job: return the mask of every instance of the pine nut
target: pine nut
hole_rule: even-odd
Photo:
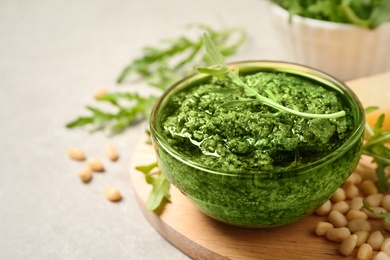
[[[361,219],[354,219],[349,222],[348,222],[347,226],[351,232],[352,233],[359,231],[370,231],[371,229],[371,225],[367,220]]]
[[[373,250],[371,246],[369,244],[365,243],[361,245],[358,251],[357,256],[358,260],[371,260],[372,258]]]
[[[92,178],[92,172],[90,168],[88,167],[83,167],[83,168],[79,170],[78,175],[81,180],[86,183],[90,181]]]
[[[350,182],[346,182],[343,187],[344,190],[346,195],[346,198],[351,199],[358,196],[359,195],[359,191],[358,187],[354,184]]]
[[[390,195],[387,195],[383,196],[381,203],[382,207],[386,209],[388,211],[390,211]]]
[[[362,181],[362,177],[358,174],[357,173],[353,173],[348,177],[347,182],[351,183],[355,185],[359,185]]]
[[[343,227],[347,226],[348,222],[346,218],[343,214],[338,211],[331,211],[328,216],[328,221],[333,224],[335,228]]]
[[[379,252],[374,258],[374,260],[390,260],[390,256],[388,255],[384,252]]]
[[[339,249],[340,253],[346,256],[350,255],[353,251],[356,246],[357,240],[357,236],[355,235],[350,235],[350,236],[343,240],[341,244],[340,245]]]
[[[380,248],[381,251],[387,253],[385,254],[390,255],[390,238],[388,238],[384,240],[381,246],[381,250]]]
[[[363,231],[358,231],[353,234],[357,235],[357,244],[356,246],[358,247],[362,245],[367,242],[368,236],[369,238],[369,232],[367,231],[365,231],[361,230]]]
[[[362,211],[353,209],[349,211],[346,216],[347,220],[350,221],[354,219],[362,219],[366,220],[368,218],[367,214]]]
[[[372,249],[376,251],[381,249],[381,246],[384,240],[384,238],[381,232],[379,231],[373,231],[375,232],[371,233],[367,241],[367,243],[371,245]]]
[[[325,202],[321,207],[316,210],[316,214],[321,216],[326,215],[330,212],[332,205],[330,200],[329,200]]]
[[[326,234],[329,230],[334,228],[334,227],[331,223],[322,221],[321,221],[317,223],[315,230],[315,232],[317,236],[325,236]]]
[[[383,194],[379,193],[375,194],[373,194],[368,196],[365,198],[365,202],[371,207],[376,207],[381,205],[382,199],[384,197]]]
[[[117,189],[111,186],[107,186],[104,190],[104,194],[107,199],[114,202],[119,201],[120,201],[122,197],[120,191]]]
[[[67,151],[68,156],[73,159],[76,160],[82,161],[85,160],[85,155],[82,149],[78,147],[71,147],[73,148],[69,148]]]
[[[101,87],[97,89],[96,89],[93,94],[94,98],[98,99],[99,98],[106,94],[107,92],[108,94],[108,89],[105,87]]]
[[[383,226],[385,230],[390,232],[390,221],[387,221],[387,223],[384,219],[383,221]]]
[[[113,160],[111,161],[115,161],[117,160],[119,156],[117,151],[115,147],[112,145],[108,145],[105,149],[105,153],[108,159]]]
[[[99,159],[92,157],[87,160],[87,164],[90,169],[95,172],[100,172],[104,171],[104,167],[102,163]]]
[[[341,201],[346,199],[346,195],[344,190],[343,189],[339,187],[332,196],[331,199],[331,201],[336,202]]]
[[[346,238],[350,236],[351,234],[349,229],[345,227],[342,227],[338,228],[334,228],[329,230],[326,235],[327,239],[334,242],[341,242]]]
[[[378,190],[375,184],[372,180],[364,180],[361,185],[361,188],[363,192],[367,195],[377,194],[378,192]]]
[[[363,198],[361,197],[356,197],[351,200],[350,208],[352,209],[359,210],[361,210],[363,207]]]
[[[345,201],[340,201],[332,205],[331,210],[334,211],[338,211],[343,214],[347,213],[348,212],[350,208],[349,204]]]

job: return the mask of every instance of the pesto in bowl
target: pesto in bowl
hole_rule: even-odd
[[[347,115],[336,118],[305,118],[287,113],[280,113],[275,109],[258,102],[248,102],[237,105],[236,101],[245,97],[245,93],[235,91],[229,80],[219,80],[207,75],[199,74],[186,78],[169,88],[160,98],[153,109],[150,124],[152,139],[157,155],[159,167],[169,180],[195,203],[200,210],[213,218],[232,225],[247,227],[270,227],[283,225],[296,221],[309,214],[325,202],[353,171],[359,160],[363,140],[364,120],[364,112],[358,99],[344,84],[319,71],[290,63],[258,61],[230,64],[230,66],[239,69],[241,79],[261,94],[286,107],[303,112],[315,114],[328,114],[343,110]]]

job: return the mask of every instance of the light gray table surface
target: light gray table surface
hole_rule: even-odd
[[[140,56],[142,46],[157,45],[160,39],[178,36],[186,32],[185,26],[190,23],[203,23],[219,28],[226,26],[241,26],[248,32],[248,40],[244,47],[227,61],[254,59],[284,59],[284,54],[274,32],[265,0],[185,0],[147,0],[143,1],[129,0],[86,0],[82,1],[54,0],[1,0],[0,5],[0,202],[0,259],[184,259],[188,258],[158,234],[143,216],[134,198],[129,173],[129,167],[134,147],[144,133],[145,122],[132,127],[122,134],[111,137],[102,132],[91,134],[84,129],[67,130],[65,124],[80,115],[87,115],[84,105],[95,104],[91,93],[103,85],[111,90],[123,90],[115,82],[119,73],[129,61]],[[83,184],[78,178],[76,173],[83,164],[69,159],[65,151],[72,146],[81,146],[88,155],[102,158],[106,168],[106,173],[95,174],[90,184]],[[119,188],[124,196],[120,203],[110,203],[104,197],[102,191],[106,185],[113,185]],[[104,147],[108,144],[115,144],[120,154],[119,162],[109,162],[104,156]],[[146,93],[149,89],[141,83],[133,83],[128,89]]]

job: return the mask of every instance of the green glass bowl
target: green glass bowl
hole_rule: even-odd
[[[161,112],[164,107],[168,105],[172,96],[183,89],[193,87],[209,80],[210,76],[202,74],[198,74],[185,78],[172,86],[164,93],[156,103],[151,113],[150,126],[152,140],[157,156],[159,166],[161,170],[171,183],[192,200],[201,211],[213,218],[232,225],[246,227],[258,228],[279,226],[294,222],[310,214],[325,202],[346,179],[356,167],[360,158],[365,122],[364,111],[358,98],[345,84],[326,74],[311,68],[295,64],[269,61],[247,61],[229,64],[230,67],[238,68],[241,74],[249,74],[261,71],[275,71],[299,75],[321,83],[342,93],[346,103],[351,109],[354,120],[354,125],[351,134],[341,146],[323,158],[292,170],[266,171],[261,170],[254,172],[249,171],[244,174],[236,172],[223,172],[218,169],[211,169],[198,164],[183,156],[168,143],[162,132]]]

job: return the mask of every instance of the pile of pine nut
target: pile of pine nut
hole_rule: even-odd
[[[370,259],[379,260],[390,260],[390,223],[370,212],[363,207],[363,200],[375,213],[390,212],[390,194],[382,193],[377,189],[377,176],[374,170],[369,171],[357,171],[351,174],[347,180],[333,195],[327,202],[317,209],[316,214],[322,216],[326,216],[327,220],[318,222],[315,228],[315,234],[334,242],[340,243],[339,247],[339,251],[343,256],[356,255],[359,260],[366,260]]]
[[[92,177],[92,172],[103,172],[105,169],[103,163],[98,158],[94,157],[89,157],[86,162],[86,165],[81,168],[78,173],[79,178],[85,183],[91,182]],[[116,188],[112,186],[107,186],[103,192],[104,196],[110,201],[115,202],[120,201],[122,198],[120,191]],[[83,161],[87,159],[84,152],[81,148],[77,147],[73,147],[68,149],[67,153],[70,158],[79,161]],[[105,149],[105,153],[107,158],[112,161],[115,161],[120,157],[116,149],[113,145],[108,145]]]

